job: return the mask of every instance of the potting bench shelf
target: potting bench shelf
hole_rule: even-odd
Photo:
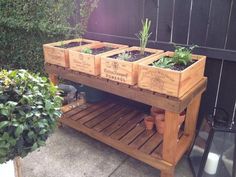
[[[165,109],[165,130],[163,135],[158,134],[156,131],[151,132],[147,132],[144,130],[143,121],[144,114],[143,113],[128,107],[126,104],[121,105],[120,103],[108,102],[104,102],[94,105],[89,105],[85,108],[76,108],[64,114],[60,120],[62,124],[65,124],[92,137],[109,145],[135,158],[161,170],[161,177],[173,177],[176,164],[187,150],[191,144],[194,137],[198,113],[202,94],[206,88],[207,80],[205,77],[189,91],[185,95],[180,98],[173,97],[141,89],[136,86],[131,86],[115,82],[95,76],[90,75],[70,70],[70,69],[49,64],[45,64],[45,69],[49,76],[52,82],[57,83],[57,77],[59,77],[86,85],[123,97],[150,105]],[[183,132],[179,134],[178,121],[179,113],[183,111],[186,107],[187,109]]]

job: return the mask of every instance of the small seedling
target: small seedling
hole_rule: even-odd
[[[150,28],[151,24],[151,21],[146,18],[145,23],[143,20],[142,23],[142,30],[137,34],[136,35],[138,38],[140,42],[140,51],[141,55],[144,55],[145,50],[148,40],[151,35],[151,33],[149,33]]]
[[[192,50],[196,47],[197,47],[196,45],[190,46],[192,47],[188,47],[176,46],[175,44],[175,50],[173,58],[173,62],[176,64],[182,65],[186,65],[190,63],[191,61],[192,63]]]
[[[163,57],[161,58],[157,61],[153,63],[152,62],[152,66],[163,68],[171,68],[174,64],[172,60],[172,58],[168,57]]]
[[[80,51],[83,53],[90,54],[92,54],[92,50],[89,48],[84,48]]]
[[[132,57],[131,53],[130,52],[126,52],[126,51],[122,53],[120,53],[117,57],[117,59],[121,60],[125,60],[126,61]]]

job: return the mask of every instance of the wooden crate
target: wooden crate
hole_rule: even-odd
[[[112,58],[110,57],[113,55],[119,54],[119,53],[132,51],[136,50],[140,50],[140,47],[129,47],[131,48],[124,49],[110,53],[107,55],[103,55],[101,58],[101,77],[109,79],[115,81],[132,85],[136,84],[138,80],[138,63],[140,63],[147,59],[159,54],[164,52],[161,50],[146,48],[145,51],[153,53],[153,54],[147,57],[141,59],[137,61],[132,62],[120,60]]]
[[[86,73],[93,75],[100,75],[101,56],[102,56],[105,54],[110,54],[108,53],[121,49],[129,47],[126,45],[115,44],[113,43],[101,42],[103,43],[98,43],[90,45],[88,48],[92,49],[104,47],[110,47],[115,49],[113,50],[95,55],[93,54],[82,53],[81,50],[83,50],[83,48],[74,48],[69,50],[69,57],[70,69]]]
[[[99,42],[97,41],[91,40],[79,38],[80,39],[76,39],[70,40],[62,41],[46,44],[43,45],[44,57],[46,63],[54,64],[60,66],[65,67],[69,67],[69,55],[68,48],[60,48],[59,46],[70,43],[71,42],[84,42],[89,43],[89,44],[73,47],[74,48],[78,48],[91,45],[93,43]]]
[[[140,62],[139,69],[138,86],[141,88],[165,94],[176,97],[181,97],[197,83],[203,78],[204,74],[206,56],[196,55],[192,55],[192,59],[197,60],[196,62],[182,71],[177,71],[150,66],[150,64],[159,59],[163,56],[173,56],[174,52],[166,52],[164,53],[153,57],[141,63]]]

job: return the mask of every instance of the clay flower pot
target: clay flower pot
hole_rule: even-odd
[[[164,118],[165,120],[165,112],[163,111],[158,113],[154,113],[155,115],[155,122],[156,128],[159,134],[163,134],[164,133],[165,123]]]
[[[144,118],[144,122],[147,130],[152,130],[154,126],[154,117],[150,116],[147,116]]]
[[[155,117],[155,122],[156,128],[159,134],[163,134],[164,133],[165,125],[165,113],[157,113]],[[186,114],[184,110],[181,114],[180,112],[178,123],[178,128],[180,128],[185,119]]]
[[[151,107],[150,112],[151,116],[155,117],[155,116],[159,114],[163,114],[166,112],[162,109],[157,107]]]

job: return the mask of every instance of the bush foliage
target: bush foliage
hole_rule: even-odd
[[[0,0],[0,64],[0,68],[4,68],[8,69],[13,68],[22,68],[29,69],[33,71],[42,71],[43,61],[43,55],[42,44],[63,39],[78,37],[82,35],[86,32],[87,23],[90,15],[96,6],[99,0],[79,0],[78,2],[75,0],[42,0],[38,1],[20,0]]]
[[[58,95],[58,89],[51,83],[50,83],[46,77],[41,77],[38,75],[29,73],[25,70],[14,70],[10,71],[2,70],[0,73],[0,164],[5,162],[18,156],[23,157],[27,155],[28,153],[45,144],[46,140],[56,127],[57,119],[61,116],[60,108],[62,99]]]

